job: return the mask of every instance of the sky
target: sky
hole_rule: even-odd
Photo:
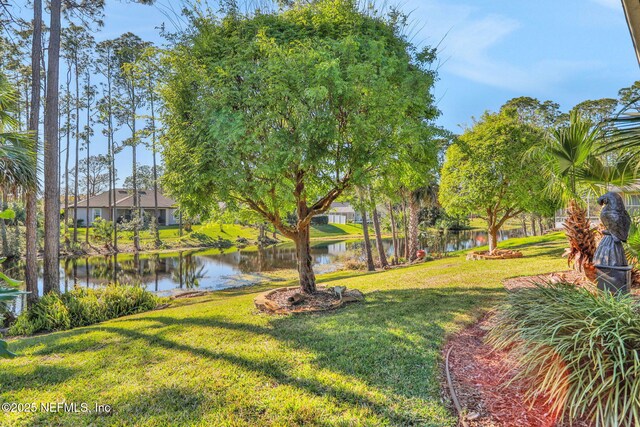
[[[585,100],[617,96],[618,90],[640,79],[640,72],[620,0],[398,0],[398,6],[410,16],[407,34],[411,41],[418,46],[438,46],[437,82],[433,91],[441,114],[438,124],[458,134],[486,110],[495,111],[512,97],[527,96],[558,102],[564,111]],[[95,36],[97,40],[113,38],[130,31],[161,46],[163,42],[158,29],[163,23],[168,30],[175,29],[176,22],[175,11],[180,9],[181,2],[176,0],[158,0],[155,6],[144,6],[123,1],[107,0],[104,28]],[[130,148],[117,157],[118,176],[122,180],[131,174]],[[96,141],[93,153],[106,152],[106,142]],[[140,158],[140,164],[151,164],[151,154],[142,152]],[[26,14],[30,12],[25,0],[16,0],[26,4],[22,7]]]

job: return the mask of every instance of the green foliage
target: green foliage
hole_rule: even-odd
[[[18,131],[19,125],[15,117],[18,111],[18,95],[12,84],[4,74],[0,71],[0,157],[2,161],[0,165],[0,183],[5,190],[30,189],[35,188],[38,181],[34,145],[34,139],[31,133]]]
[[[76,287],[71,291],[61,295],[53,292],[45,295],[41,298],[28,310],[20,314],[9,330],[10,335],[29,335],[40,332],[48,332],[69,329],[88,325],[123,316],[151,310],[157,306],[159,300],[154,294],[139,286],[134,286],[115,284],[111,284],[101,289],[93,289]]]
[[[0,287],[0,326],[4,319],[3,314],[6,310],[6,304],[16,299],[20,295],[25,293],[16,289],[11,289]],[[15,357],[15,354],[9,351],[8,347],[6,342],[0,339],[0,358],[10,358]]]
[[[640,404],[638,397],[640,386],[640,305],[631,297],[614,296],[609,293],[593,293],[572,284],[545,284],[511,293],[505,305],[499,310],[494,327],[489,335],[489,342],[499,349],[508,351],[521,368],[516,378],[524,378],[530,381],[530,396],[546,393],[553,411],[563,414],[572,419],[586,417],[599,426],[608,427],[637,426],[640,422]]]
[[[163,120],[168,127],[164,142],[166,169],[164,182],[187,210],[204,214],[216,209],[219,200],[224,200],[231,211],[246,205],[268,220],[285,224],[284,217],[296,209],[296,197],[309,202],[309,211],[299,215],[298,221],[309,221],[311,216],[321,213],[329,206],[319,201],[334,199],[348,186],[366,181],[368,174],[409,140],[398,138],[400,127],[411,116],[415,122],[436,117],[431,91],[435,75],[428,69],[433,57],[417,54],[390,19],[360,12],[354,2],[343,0],[323,0],[293,7],[277,13],[260,13],[248,17],[232,14],[223,18],[197,17],[192,24],[193,30],[165,59],[172,70],[161,90],[167,108]]]
[[[107,244],[111,241],[113,230],[113,223],[102,218],[98,217],[92,222],[92,227],[93,235],[96,241]]]
[[[313,225],[327,225],[329,222],[329,217],[327,216],[320,216],[312,218],[311,223]]]
[[[28,311],[21,313],[9,329],[9,335],[30,335],[39,332],[45,332],[70,329],[71,325],[68,310],[61,298],[55,291],[42,296]]]
[[[507,220],[527,211],[535,211],[546,199],[543,191],[545,183],[539,172],[539,164],[524,161],[525,154],[544,139],[544,134],[542,130],[520,120],[515,110],[507,108],[498,113],[487,113],[448,148],[441,174],[439,200],[449,215],[456,216],[474,214],[486,220],[490,236],[490,251],[497,246],[496,234]]]

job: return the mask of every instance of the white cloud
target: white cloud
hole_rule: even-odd
[[[460,4],[454,5],[445,0],[409,0],[406,4],[406,10],[413,10],[412,17],[416,22],[417,33],[413,38],[415,42],[424,42],[431,45],[437,44],[442,40],[440,47],[440,58],[443,62],[442,70],[470,80],[491,86],[520,92],[541,91],[549,91],[575,70],[582,69],[589,64],[568,61],[552,60],[539,61],[528,65],[498,58],[493,54],[500,44],[516,33],[522,25],[516,20],[500,14],[484,14],[477,8]],[[595,0],[605,2],[609,0]]]

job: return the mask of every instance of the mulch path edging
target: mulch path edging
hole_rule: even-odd
[[[268,314],[279,314],[302,313],[319,312],[333,310],[343,306],[345,303],[363,301],[365,296],[357,289],[345,290],[340,298],[330,291],[329,288],[322,287],[318,287],[316,295],[310,297],[306,297],[301,303],[292,304],[287,301],[288,297],[299,294],[300,288],[299,286],[277,288],[266,292],[259,295],[254,299],[254,303],[257,309]]]
[[[509,259],[522,258],[523,256],[522,252],[518,251],[510,250],[502,250],[496,249],[493,254],[490,254],[489,251],[478,251],[468,252],[466,259],[469,260],[482,260]]]
[[[483,342],[490,325],[490,319],[486,316],[478,322],[467,327],[450,338],[442,351],[443,357],[451,347],[452,349],[449,359],[450,372],[454,390],[466,416],[465,421],[471,427],[548,427],[568,425],[551,414],[543,396],[536,398],[532,405],[526,398],[527,384],[523,381],[514,381],[507,384],[515,375],[514,364],[508,360],[506,353],[497,351]],[[589,424],[579,421],[574,421],[572,427],[589,427]],[[443,384],[444,393],[450,398],[447,384]]]
[[[568,283],[573,284],[579,287],[585,287],[589,289],[595,288],[595,285],[586,278],[583,274],[573,270],[562,271],[531,276],[526,276],[514,277],[503,280],[502,283],[507,290],[510,291],[523,288],[532,288],[537,284],[560,283]]]

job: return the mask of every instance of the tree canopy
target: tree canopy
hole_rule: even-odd
[[[436,54],[431,48],[419,52],[403,37],[395,19],[361,12],[353,0],[325,0],[290,8],[278,13],[243,16],[233,13],[220,19],[210,16],[194,16],[193,29],[165,58],[171,68],[162,90],[166,108],[163,120],[167,127],[163,143],[166,168],[165,183],[186,210],[205,215],[221,201],[227,201],[227,209],[248,206],[271,222],[286,236],[298,243],[308,238],[308,226],[313,216],[325,212],[347,187],[367,182],[369,175],[405,142],[397,137],[408,118],[427,120],[437,115],[431,92],[435,77],[429,66]],[[292,226],[282,219],[295,210],[298,220]]]
[[[507,220],[535,208],[535,204],[541,201],[542,193],[541,183],[537,183],[536,177],[540,177],[537,165],[523,161],[525,153],[545,138],[542,130],[519,120],[518,116],[512,109],[504,109],[498,113],[486,113],[452,145],[448,149],[442,171],[439,199],[442,206],[451,214],[473,214],[486,220],[490,236],[490,251],[494,250],[497,244],[497,232]]]

